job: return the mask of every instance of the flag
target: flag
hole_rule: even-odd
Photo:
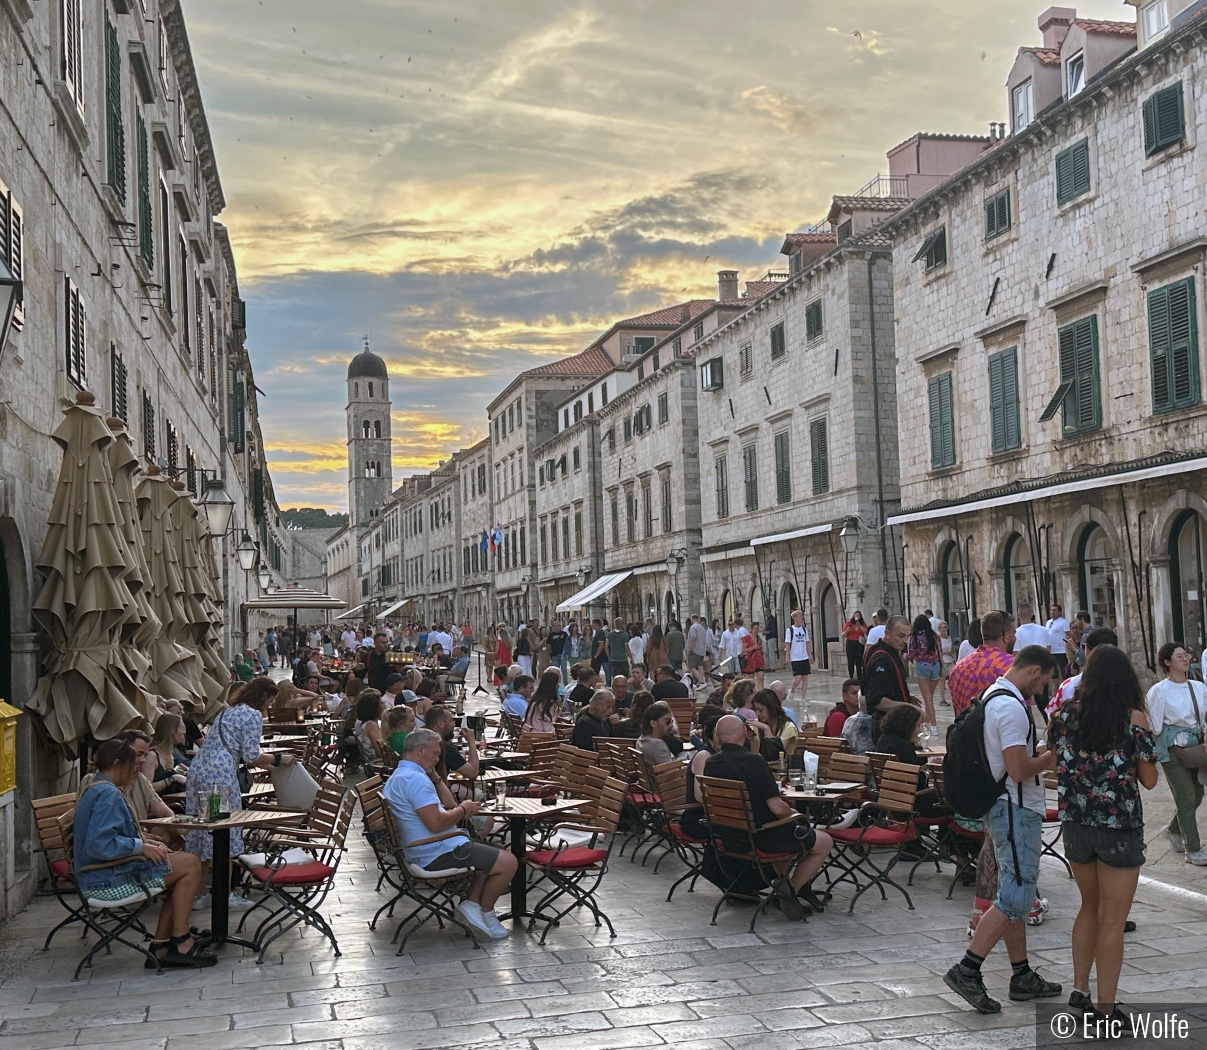
[[[489,545],[489,539],[486,531],[483,530],[480,537],[479,546],[481,552],[487,552]]]

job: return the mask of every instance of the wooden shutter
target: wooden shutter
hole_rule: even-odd
[[[1061,376],[1062,382],[1072,382],[1072,387],[1064,401],[1064,432],[1070,434],[1082,433],[1097,429],[1101,423],[1098,371],[1098,331],[1096,314],[1063,327],[1058,333]]]
[[[671,481],[669,476],[662,476],[661,481],[662,517],[662,533],[670,533],[672,529],[672,496]],[[576,516],[576,528],[578,524],[578,516]]]
[[[992,239],[1007,231],[1010,227],[1010,202],[1008,190],[1003,190],[985,202],[986,230],[986,239]]]
[[[953,408],[952,401],[952,380],[951,373],[945,373],[930,379],[928,388],[931,452],[931,468],[940,468],[953,465],[955,461]]]
[[[1143,117],[1145,152],[1149,156],[1183,140],[1185,136],[1183,87],[1180,82],[1154,93],[1145,101],[1142,109]]]
[[[121,50],[116,30],[110,21],[106,9],[105,22],[106,48],[106,125],[107,166],[106,180],[123,202],[126,198],[126,183],[124,125],[122,117],[121,66]]]
[[[114,416],[128,422],[128,373],[122,355],[117,351],[116,346],[111,345],[111,399],[112,411]]]
[[[1193,278],[1155,290],[1149,294],[1149,314],[1150,348],[1153,390],[1153,412],[1161,412],[1196,404],[1199,400],[1199,388],[1195,292]]]
[[[716,515],[718,519],[728,517],[729,512],[727,468],[727,458],[722,456],[715,459],[716,509]]]
[[[61,76],[80,111],[84,111],[84,103],[82,91],[82,53],[83,49],[81,0],[61,0],[60,7],[61,42]]]
[[[792,498],[791,483],[790,436],[787,431],[775,434],[774,443],[776,490],[777,502],[781,504],[790,502]]]
[[[149,459],[154,459],[156,454],[156,434],[155,411],[148,393],[144,391],[143,396],[143,435],[144,443],[143,447],[145,456]]]
[[[755,446],[749,446],[743,449],[743,457],[745,500],[746,511],[753,511],[758,509],[757,455]]]
[[[785,335],[783,322],[779,322],[771,327],[770,331],[771,353],[772,360],[782,357],[786,351],[785,344]]]
[[[827,492],[829,488],[828,442],[828,427],[827,422],[824,418],[812,421],[810,425],[811,462],[813,494],[817,495]]]
[[[1088,142],[1084,140],[1056,155],[1057,204],[1063,204],[1090,190],[1089,153]]]
[[[66,368],[69,379],[82,388],[86,382],[86,311],[78,289],[74,285],[70,278],[65,278],[65,346]]]
[[[1017,363],[1017,348],[1011,348],[990,356],[988,361],[990,393],[992,451],[996,453],[1018,448],[1021,444]]]
[[[823,334],[822,302],[818,300],[806,306],[806,333],[808,341],[818,338]]]
[[[150,191],[150,165],[148,135],[146,125],[140,113],[136,114],[138,161],[138,212],[140,253],[148,269],[154,267],[154,239],[153,212]]]

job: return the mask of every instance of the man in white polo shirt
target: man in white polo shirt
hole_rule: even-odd
[[[867,642],[867,647],[873,645],[881,641],[884,637],[889,613],[886,608],[879,608],[873,615],[873,625],[868,633]]]
[[[1016,638],[1013,652],[1020,652],[1023,648],[1033,645],[1039,645],[1052,652],[1050,646],[1051,634],[1048,629],[1035,622],[1032,609],[1029,604],[1023,603],[1018,606],[1016,621]],[[1063,652],[1063,635],[1061,650]]]
[[[1053,601],[1049,609],[1050,616],[1045,625],[1050,634],[1050,651],[1063,657],[1065,653],[1065,638],[1070,628],[1070,623],[1063,615],[1062,605]]]

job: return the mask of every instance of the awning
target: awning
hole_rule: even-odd
[[[603,575],[567,600],[558,604],[555,611],[560,612],[572,611],[590,604],[613,589],[620,583],[632,575],[632,569],[621,572]]]
[[[268,593],[243,603],[244,609],[277,610],[308,609],[342,609],[347,604],[343,600],[322,592],[300,588],[296,588]]]
[[[1207,457],[1198,456],[1177,462],[1101,475],[1031,489],[1012,492],[952,505],[891,516],[887,522],[889,526],[950,518],[955,516],[1042,499],[1167,477],[1173,475],[1207,469]]]
[[[827,523],[822,525],[814,526],[783,533],[760,537],[751,540],[749,545],[753,547],[829,533],[834,529],[834,523]]]
[[[335,618],[338,620],[348,619],[353,617],[367,606],[364,603],[348,610]]]
[[[376,620],[381,621],[394,612],[412,603],[415,600],[412,598],[406,598],[390,606],[376,616]]]

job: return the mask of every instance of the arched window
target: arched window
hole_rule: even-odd
[[[373,426],[373,437],[376,439],[380,439],[382,435],[381,434],[381,421],[374,421]]]
[[[1020,534],[1014,533],[1007,539],[1003,561],[1005,592],[1005,609],[1014,613],[1020,605],[1025,604],[1035,608],[1034,581],[1028,544]]]
[[[354,383],[354,398],[359,398],[359,382]]]
[[[1201,516],[1193,510],[1187,510],[1180,515],[1171,532],[1170,545],[1170,576],[1173,624],[1173,639],[1184,645],[1196,659],[1201,656],[1206,642],[1203,619],[1204,564],[1203,547],[1204,528]]]
[[[1078,544],[1079,588],[1082,608],[1090,612],[1093,625],[1117,629],[1118,617],[1116,600],[1115,569],[1107,535],[1104,529],[1096,523],[1090,523],[1083,531]]]
[[[967,587],[968,583],[959,545],[954,542],[949,542],[944,551],[941,562],[943,585],[944,618],[948,623],[950,636],[961,641],[965,634],[969,620],[969,595]]]
[[[367,439],[370,437],[370,424],[367,420],[362,422],[362,431],[363,437]]]
[[[374,385],[371,381],[368,384],[368,396],[371,400],[374,396]]]

